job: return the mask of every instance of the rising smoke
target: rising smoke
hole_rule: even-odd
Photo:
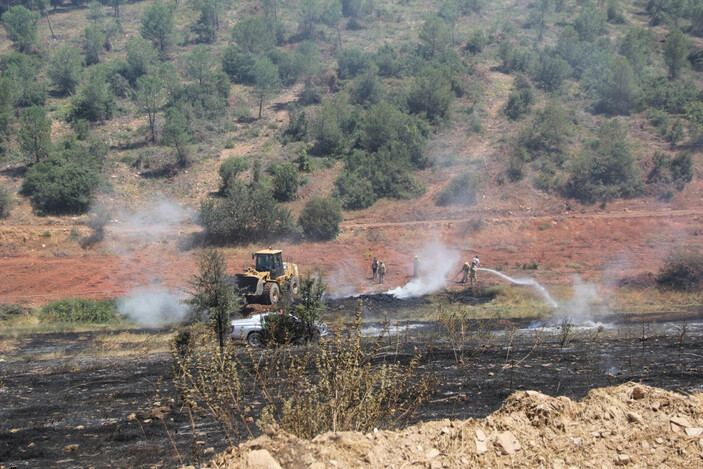
[[[573,282],[573,295],[568,301],[560,305],[560,311],[559,316],[568,317],[574,324],[583,324],[593,322],[593,318],[591,308],[592,303],[600,297],[595,284],[583,281],[580,276],[576,275]]]
[[[154,200],[144,202],[144,209],[135,212],[120,208],[113,211],[113,217],[121,232],[121,236],[113,238],[113,250],[119,257],[124,270],[142,281],[143,285],[135,288],[117,302],[118,312],[130,320],[142,326],[149,327],[163,326],[183,320],[191,309],[180,301],[185,297],[182,292],[168,289],[158,284],[164,275],[171,267],[166,256],[159,249],[147,250],[137,258],[132,252],[136,242],[146,239],[154,243],[161,243],[178,225],[195,219],[195,212],[163,197]],[[157,256],[151,262],[143,263],[144,257]],[[151,269],[140,267],[146,264],[152,266]]]
[[[196,213],[193,209],[182,206],[173,201],[161,196],[155,200],[146,202],[144,208],[135,212],[119,208],[115,212],[114,217],[119,225],[135,233],[144,233],[156,237],[162,236],[168,233],[173,227],[185,222],[192,222],[196,217]]]
[[[460,253],[440,243],[434,242],[422,248],[418,253],[420,261],[419,277],[415,278],[405,285],[394,289],[389,290],[385,293],[400,299],[416,297],[432,293],[444,288],[449,278],[453,272],[460,257]],[[412,268],[411,264],[411,260],[409,260],[408,270]]]
[[[150,289],[135,290],[125,297],[120,298],[117,302],[117,308],[119,313],[131,321],[145,327],[158,327],[176,323],[181,321],[190,313],[190,308],[182,303],[183,295],[163,288],[148,288]]]

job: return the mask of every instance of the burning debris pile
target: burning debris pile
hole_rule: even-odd
[[[553,398],[535,391],[522,391],[511,395],[501,409],[484,419],[460,421],[445,420],[420,424],[397,431],[377,431],[367,434],[355,432],[326,433],[310,441],[302,440],[278,429],[269,429],[265,435],[216,456],[208,468],[270,467],[555,467],[700,467],[703,454],[703,394],[686,396],[642,385],[626,384],[622,386],[592,390],[580,403],[564,397]]]

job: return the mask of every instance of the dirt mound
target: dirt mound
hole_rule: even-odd
[[[397,431],[377,431],[367,434],[356,432],[327,433],[309,441],[299,439],[281,430],[269,429],[265,435],[216,456],[208,468],[248,468],[399,467],[541,467],[550,468],[627,466],[632,467],[701,467],[703,460],[703,394],[685,396],[645,385],[626,384],[620,386],[593,390],[579,403],[564,397],[553,398],[535,391],[521,391],[510,396],[502,408],[485,419],[458,421],[447,420],[424,423]]]

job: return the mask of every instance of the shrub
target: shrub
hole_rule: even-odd
[[[275,167],[273,182],[273,195],[276,200],[282,202],[294,200],[296,197],[299,186],[299,175],[296,166],[292,163],[283,163]]]
[[[289,314],[270,314],[265,319],[263,323],[262,342],[266,344],[290,344],[300,342],[304,340],[304,328],[302,322]]]
[[[669,253],[662,268],[659,271],[656,277],[656,281],[658,286],[663,289],[682,290],[695,290],[703,286],[703,253],[699,249],[689,248],[678,249]]]
[[[474,55],[481,53],[488,42],[485,33],[480,29],[473,32],[469,38],[465,47],[468,52]]]
[[[506,73],[513,71],[519,71],[523,72],[527,71],[529,60],[529,54],[523,50],[519,49],[508,40],[503,40],[499,46],[499,55],[502,63],[501,70]]]
[[[28,308],[20,305],[14,304],[0,304],[0,321],[6,321],[11,320],[17,317],[30,312]]]
[[[230,80],[234,83],[252,84],[254,81],[254,73],[253,71],[256,60],[254,55],[249,52],[242,49],[235,44],[230,44],[224,51],[222,58],[222,70],[229,76]]]
[[[93,300],[81,298],[68,298],[49,303],[41,309],[41,315],[44,320],[60,322],[75,323],[100,324],[112,322],[116,320],[116,308],[114,300]]]
[[[472,205],[475,203],[478,189],[478,179],[475,174],[469,172],[465,172],[451,179],[449,183],[440,193],[436,203],[441,206],[452,205]]]
[[[338,200],[328,197],[326,198],[313,198],[308,201],[300,214],[298,222],[307,238],[315,240],[330,240],[335,238],[339,231],[339,224],[343,219],[341,205]]]
[[[665,111],[658,109],[650,109],[647,114],[647,117],[652,125],[662,134],[666,134],[668,129],[670,120],[669,116]]]
[[[565,79],[571,76],[573,72],[571,66],[564,60],[561,57],[555,56],[546,51],[542,51],[538,56],[537,59],[530,68],[530,76],[538,87],[547,91],[552,91],[557,90]]]
[[[0,218],[4,218],[8,216],[13,207],[14,203],[11,191],[3,185],[0,185]]]
[[[340,79],[349,79],[353,78],[367,69],[368,69],[372,62],[370,55],[357,48],[350,47],[343,50],[337,58],[338,66],[338,75]]]
[[[451,78],[448,74],[448,71],[434,68],[425,68],[414,79],[408,94],[408,107],[411,113],[424,115],[429,121],[435,123],[442,119],[446,118],[453,98],[451,87]]]
[[[640,89],[639,100],[644,106],[652,108],[662,109],[672,114],[684,114],[687,106],[698,99],[699,92],[696,86],[692,82],[682,81],[683,80],[670,81],[664,76],[655,76],[644,79]]]
[[[277,205],[270,191],[266,188],[257,184],[247,187],[240,183],[236,183],[230,187],[224,198],[206,200],[201,203],[199,222],[204,228],[206,241],[219,244],[249,242],[253,239],[266,240],[292,233],[295,228],[289,211]]]
[[[579,15],[574,22],[574,28],[579,34],[580,39],[584,41],[591,42],[595,41],[599,36],[605,32],[606,26],[606,17],[601,10],[600,11],[593,2],[589,1],[581,6]]]
[[[362,209],[369,207],[379,198],[374,190],[372,182],[360,173],[356,173],[352,171],[344,171],[335,182],[336,191],[342,202],[344,208],[355,210]]]
[[[367,106],[379,102],[383,95],[383,85],[378,73],[378,67],[373,63],[365,72],[357,76],[352,83],[350,95],[350,100],[353,104],[357,104]]]
[[[84,62],[78,50],[74,47],[66,45],[59,49],[52,58],[46,73],[61,93],[68,94],[72,94],[77,86],[83,74]]]
[[[515,120],[519,119],[530,111],[530,108],[535,99],[534,92],[531,88],[525,88],[520,90],[512,91],[509,96],[508,102],[506,106],[505,113],[510,119]]]
[[[220,192],[224,194],[228,188],[234,184],[238,175],[249,167],[245,158],[240,156],[231,156],[224,160],[220,166],[219,170],[219,174],[222,180],[220,188]]]
[[[100,176],[92,162],[65,158],[59,155],[54,155],[46,160],[32,166],[27,172],[21,188],[21,193],[29,197],[35,211],[39,214],[79,214],[84,212],[89,208],[93,194],[100,182]]]
[[[109,83],[105,81],[101,73],[93,73],[89,81],[78,89],[77,94],[72,98],[70,113],[71,119],[84,119],[93,122],[98,122],[111,119],[115,104],[115,98]]]
[[[684,188],[686,184],[692,181],[693,175],[693,164],[691,152],[685,151],[676,155],[670,163],[670,169],[674,185],[679,192]]]
[[[626,130],[617,120],[605,121],[599,130],[598,138],[576,158],[571,169],[571,175],[566,185],[566,191],[568,195],[587,203],[599,201],[604,203],[617,198],[624,198],[633,197],[641,191],[643,184],[635,164],[634,157],[631,152]]]
[[[2,22],[7,33],[7,37],[14,42],[15,46],[19,52],[30,52],[34,47],[36,42],[38,25],[40,17],[39,13],[31,11],[22,5],[14,5],[2,14]]]

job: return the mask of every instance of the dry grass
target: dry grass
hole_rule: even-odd
[[[344,332],[338,330],[333,339],[308,347],[282,346],[261,351],[247,348],[245,353],[238,353],[229,342],[222,351],[217,348],[211,335],[199,328],[186,330],[178,334],[172,344],[175,382],[184,403],[196,413],[201,412],[217,420],[231,441],[241,441],[252,436],[254,421],[261,428],[277,425],[297,435],[309,438],[327,431],[371,430],[376,427],[392,427],[407,420],[429,396],[437,377],[416,377],[415,373],[420,363],[419,355],[403,365],[382,353],[382,336],[370,349],[361,345],[361,308],[359,304],[354,325]]]

